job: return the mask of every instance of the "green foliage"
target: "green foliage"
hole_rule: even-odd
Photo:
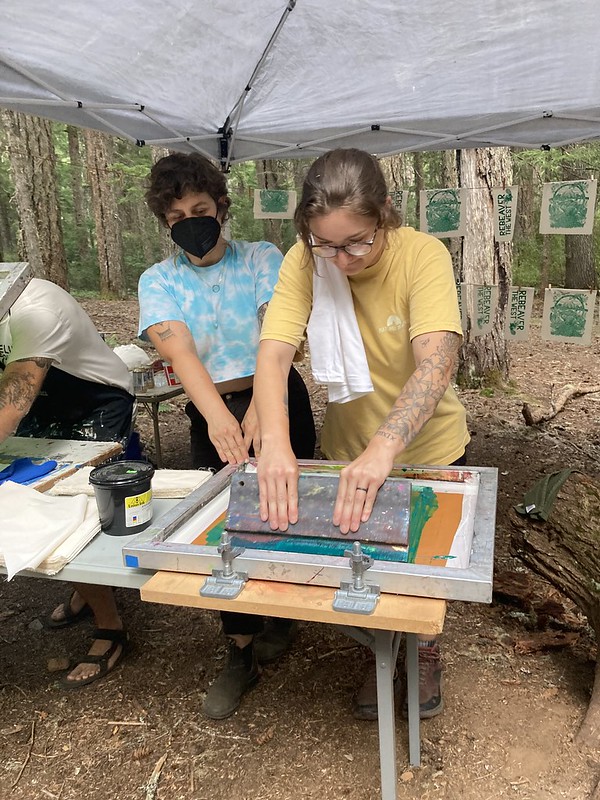
[[[555,286],[564,284],[565,258],[563,236],[542,236],[537,232],[542,184],[547,181],[562,180],[568,175],[585,177],[600,172],[600,144],[591,143],[550,151],[534,150],[513,152],[516,185],[531,185],[533,194],[528,233],[517,229],[514,244],[513,280],[515,284],[538,286],[545,266],[548,281]],[[135,293],[139,276],[148,266],[163,257],[164,235],[145,205],[144,194],[153,156],[150,148],[137,146],[115,139],[113,160],[104,177],[115,188],[120,220],[126,280],[129,293]],[[99,280],[93,216],[85,166],[85,148],[83,135],[79,140],[82,164],[81,171],[71,163],[66,125],[54,124],[54,130],[58,184],[63,234],[72,289],[80,293],[93,293],[99,290]],[[292,220],[255,220],[253,211],[254,190],[264,186],[264,176],[256,171],[264,169],[264,162],[249,162],[233,166],[227,179],[231,198],[230,227],[232,238],[251,240],[275,240],[285,252],[295,243],[296,234]],[[2,217],[0,250],[5,260],[18,260],[17,243],[19,223],[13,198],[14,192],[7,151],[0,148],[0,213]],[[445,185],[444,152],[414,154],[423,187],[440,188]],[[310,161],[268,161],[276,176],[275,186],[300,193],[303,177]],[[408,200],[407,224],[418,228],[416,187],[412,185]],[[76,221],[73,197],[74,184],[82,187],[84,202],[84,221]],[[594,242],[596,262],[600,264],[600,236]],[[521,194],[518,215],[522,219],[523,199]],[[272,176],[268,175],[270,189],[274,185]]]

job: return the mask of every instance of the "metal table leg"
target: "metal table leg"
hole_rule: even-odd
[[[396,763],[397,759],[396,748],[395,719],[394,674],[402,632],[368,629],[343,625],[335,626],[371,649],[375,653],[376,665],[378,717],[381,785],[381,800],[397,800],[396,790],[397,776]]]
[[[397,759],[396,748],[394,689],[393,680],[398,650],[401,634],[392,631],[374,630],[377,684],[377,697],[381,782],[381,794],[382,800],[396,800],[396,786],[397,776],[396,763]]]
[[[414,766],[420,766],[420,725],[419,702],[419,680],[418,647],[417,635],[406,633],[407,690],[408,718],[409,752],[409,763]]]
[[[162,454],[160,441],[159,418],[159,407],[160,401],[157,402],[151,401],[140,401],[144,408],[151,415],[153,426],[153,434],[155,449],[155,458],[157,468],[162,469]]]

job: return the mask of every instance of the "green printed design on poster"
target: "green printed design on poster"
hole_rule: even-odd
[[[262,213],[284,213],[288,210],[289,194],[287,190],[261,190],[260,195],[260,200]]]
[[[553,186],[548,208],[549,222],[551,228],[570,228],[575,229],[584,227],[587,219],[589,196],[587,182],[583,181]]]
[[[429,233],[440,233],[454,231],[458,230],[460,224],[461,212],[460,207],[461,205],[459,192],[447,189],[432,193],[428,197],[426,208],[426,214],[428,229]]]
[[[577,338],[583,338],[587,317],[587,297],[586,293],[578,294],[563,294],[556,292],[549,317],[550,325],[550,333],[554,336],[559,336]]]

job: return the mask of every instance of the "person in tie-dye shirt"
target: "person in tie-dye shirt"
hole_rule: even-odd
[[[203,155],[177,153],[161,159],[152,167],[146,199],[152,213],[170,229],[172,238],[182,250],[142,273],[138,288],[140,311],[139,335],[152,343],[162,358],[171,364],[190,400],[185,409],[191,421],[191,450],[193,467],[220,469],[227,464],[240,464],[260,452],[260,436],[253,398],[253,382],[261,323],[278,276],[283,254],[269,242],[228,241],[222,236],[221,225],[226,221],[231,201],[228,196],[225,176]],[[269,621],[264,629],[262,617],[222,612],[223,629],[231,642],[229,663],[209,689],[203,707],[206,716],[223,719],[234,712],[245,693],[259,677],[257,657],[263,662],[277,657],[291,640],[295,626],[288,621]],[[300,375],[291,367],[288,384],[291,445],[298,459],[314,457],[315,431],[308,393]]]

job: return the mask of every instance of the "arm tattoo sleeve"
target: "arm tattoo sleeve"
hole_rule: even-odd
[[[33,374],[29,372],[7,375],[0,377],[0,412],[5,408],[11,407],[24,417],[27,414],[37,395],[39,390],[39,382]]]
[[[399,439],[405,447],[412,441],[433,414],[437,405],[447,388],[455,365],[460,341],[460,337],[452,332],[446,332],[436,349],[432,353],[422,360],[406,384],[384,423],[380,427],[376,435],[392,440]],[[421,345],[426,346],[430,340],[424,340]]]

